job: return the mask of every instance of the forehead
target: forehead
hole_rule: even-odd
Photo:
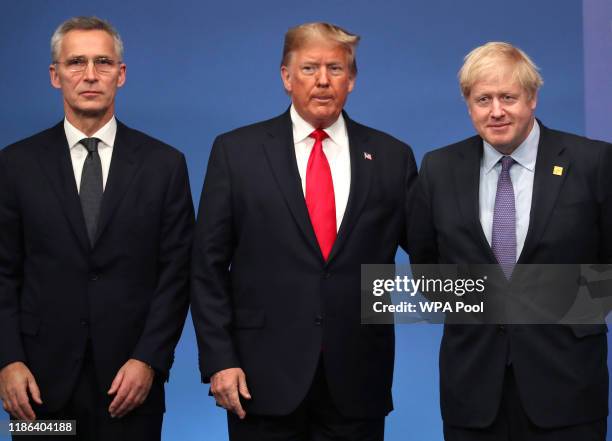
[[[88,54],[97,55],[116,55],[114,41],[113,37],[105,31],[101,30],[71,30],[64,35],[61,42],[60,50],[63,55],[84,55]]]
[[[302,62],[307,61],[319,61],[323,60],[328,61],[346,62],[348,58],[348,52],[346,48],[336,41],[325,39],[323,37],[308,41],[296,49],[292,51],[290,60],[294,59]]]
[[[523,91],[523,87],[518,80],[514,70],[508,67],[499,66],[499,68],[491,69],[482,72],[476,77],[471,88],[472,93],[491,91],[504,92],[511,91],[515,93],[519,93]]]

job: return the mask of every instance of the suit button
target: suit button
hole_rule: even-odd
[[[314,321],[315,325],[320,326],[322,324],[323,318],[321,315],[317,315]]]
[[[80,322],[81,325],[85,327],[87,327],[89,324],[90,323],[86,320],[84,319],[83,318]]]
[[[331,273],[330,272],[326,272],[323,274],[323,278],[325,279],[329,279],[331,277]]]
[[[100,278],[99,277],[97,274],[92,274],[90,277],[90,280],[92,281],[96,281]]]
[[[506,331],[505,325],[499,325],[498,327],[498,331],[501,333],[505,333]]]

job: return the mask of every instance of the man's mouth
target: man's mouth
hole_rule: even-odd
[[[312,98],[315,102],[322,103],[327,103],[331,102],[333,98],[330,96],[316,96]]]
[[[488,124],[488,127],[494,130],[500,130],[505,128],[509,126],[511,124],[508,122],[504,123],[502,123]]]

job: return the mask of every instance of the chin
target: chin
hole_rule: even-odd
[[[339,114],[340,113],[336,114],[335,112],[325,112],[327,113],[315,115],[317,116],[316,117],[319,121],[333,123],[338,118]]]
[[[82,109],[78,109],[77,113],[84,117],[93,118],[102,116],[107,112],[107,108],[80,108]]]
[[[490,136],[487,138],[485,138],[489,144],[493,145],[494,146],[504,146],[509,144],[510,143],[510,139],[505,137],[494,136]]]

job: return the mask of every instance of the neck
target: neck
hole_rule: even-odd
[[[65,115],[67,120],[76,128],[89,137],[95,133],[106,124],[110,121],[114,114],[112,109],[102,115],[96,114],[77,113],[66,109]]]
[[[515,146],[493,146],[498,152],[504,155],[508,156],[512,154],[516,149],[518,146],[519,145]]]
[[[295,112],[305,121],[309,124],[315,129],[326,129],[335,123],[339,118],[340,114],[336,115],[335,118],[321,119],[309,118],[308,116],[302,115],[298,109],[294,106]]]

